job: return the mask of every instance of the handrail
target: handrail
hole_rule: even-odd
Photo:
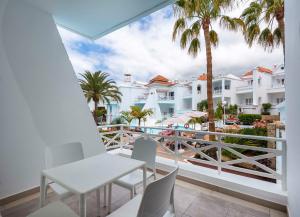
[[[203,165],[210,165],[217,168],[219,174],[227,170],[243,174],[249,174],[249,176],[256,176],[281,181],[282,190],[286,190],[286,144],[287,144],[285,139],[281,138],[262,136],[246,135],[228,133],[201,131],[186,129],[175,129],[163,127],[154,127],[144,126],[138,127],[143,130],[140,132],[130,131],[130,128],[137,128],[134,126],[129,126],[125,124],[113,124],[111,125],[104,125],[98,126],[98,130],[105,128],[120,128],[116,130],[100,132],[101,137],[107,149],[124,148],[132,148],[132,144],[137,137],[143,136],[147,136],[151,137],[157,141],[162,150],[166,151],[166,154],[174,159],[176,164],[178,161],[193,162]],[[262,147],[247,145],[228,143],[223,140],[224,137],[231,137],[255,140],[261,140],[271,142],[278,142],[276,148]],[[179,135],[181,133],[191,133],[201,135],[216,135],[216,141],[208,141],[203,139],[191,138]],[[274,168],[264,164],[264,160],[269,160],[274,158],[278,160],[278,164]],[[150,132],[151,129],[160,131],[171,130],[175,132],[171,135],[162,135]],[[191,153],[198,154],[202,157],[200,158],[191,157],[191,155],[184,155],[185,149]],[[253,165],[256,169],[246,168],[234,165],[236,164],[244,164]],[[237,150],[247,150],[257,154],[248,156]],[[223,150],[231,153],[233,157],[223,159]],[[214,158],[205,153],[209,150],[216,153]],[[185,147],[184,152],[180,151],[178,147]]]

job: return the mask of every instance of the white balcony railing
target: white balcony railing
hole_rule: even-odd
[[[245,86],[237,87],[236,90],[238,92],[249,91],[253,90],[253,86],[251,85],[247,85],[249,86]]]
[[[173,100],[176,98],[173,96],[158,96],[158,100],[161,101],[166,101]]]
[[[281,183],[282,190],[286,191],[286,140],[281,138],[246,135],[190,130],[178,130],[156,127],[141,127],[142,131],[138,132],[125,125],[107,125],[99,127],[101,138],[107,150],[119,148],[122,149],[131,149],[134,141],[138,136],[149,136],[156,140],[161,150],[165,151],[164,156],[168,156],[167,158],[172,159],[177,163],[178,161],[191,163],[195,165],[212,169],[217,170],[219,175],[222,173],[231,173],[248,177],[276,183]],[[247,139],[253,141],[261,141],[272,142],[276,144],[274,148],[261,147],[250,145],[233,144],[223,141],[226,137],[243,139]],[[215,141],[209,141],[199,138],[205,135],[214,135]],[[174,132],[171,135],[162,135],[158,133],[166,130]],[[226,151],[226,156],[233,156],[230,158],[224,157]],[[182,136],[189,133],[190,137]]]
[[[213,89],[213,94],[216,95],[221,95],[222,93],[222,89],[215,89],[214,91]]]

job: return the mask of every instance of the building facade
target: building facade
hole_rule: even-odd
[[[198,77],[193,79],[184,81],[172,80],[160,75],[156,76],[146,83],[133,80],[131,74],[125,74],[123,81],[118,83],[119,89],[123,95],[121,103],[112,102],[108,105],[105,105],[107,109],[107,114],[109,122],[120,115],[120,111],[126,111],[130,110],[130,106],[139,106],[143,108],[152,109],[154,113],[146,124],[153,124],[157,121],[166,119],[173,116],[177,116],[192,110],[197,110],[197,104],[203,100],[207,99],[207,78],[206,74],[202,74]],[[279,113],[277,106],[285,100],[285,74],[283,65],[278,65],[271,69],[260,67],[248,71],[239,77],[232,74],[214,76],[213,81],[213,99],[215,108],[220,101],[225,106],[237,104],[239,113],[256,114],[261,114],[262,104],[267,103],[271,103],[270,113],[275,115]]]

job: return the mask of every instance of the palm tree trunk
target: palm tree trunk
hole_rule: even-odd
[[[207,93],[208,111],[209,131],[213,132],[215,131],[214,116],[213,104],[212,87],[212,55],[210,39],[209,30],[209,22],[206,22],[203,26],[204,34],[206,49],[207,69]],[[211,140],[214,139],[214,135],[210,137]]]
[[[138,125],[140,128],[141,121],[140,117],[138,120]]]
[[[95,100],[94,103],[94,109],[93,114],[94,120],[97,126],[98,123],[96,111],[98,106],[98,104]]]

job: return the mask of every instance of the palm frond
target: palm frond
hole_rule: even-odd
[[[210,37],[210,43],[215,47],[217,47],[219,42],[218,34],[213,30],[212,29],[209,33]]]
[[[245,37],[246,41],[250,47],[254,44],[253,43],[258,37],[260,33],[260,28],[258,24],[253,24],[246,29]]]
[[[274,42],[273,35],[270,29],[269,28],[265,28],[261,33],[258,39],[258,43],[262,46],[263,46],[265,50],[269,48],[270,49],[272,49],[274,46]]]
[[[180,43],[181,48],[184,48],[182,49],[186,48],[187,43],[192,40],[193,36],[193,32],[192,29],[186,28],[188,29],[185,29],[181,36]]]
[[[282,38],[281,32],[279,28],[276,28],[273,32],[273,39],[276,46],[279,46],[281,42]]]
[[[193,55],[191,56],[196,57],[198,53],[200,50],[200,40],[198,38],[194,38],[191,42],[189,47],[188,50],[188,54]]]
[[[173,41],[176,39],[177,35],[183,31],[186,27],[186,22],[184,18],[179,18],[175,23],[173,29],[172,37]]]

